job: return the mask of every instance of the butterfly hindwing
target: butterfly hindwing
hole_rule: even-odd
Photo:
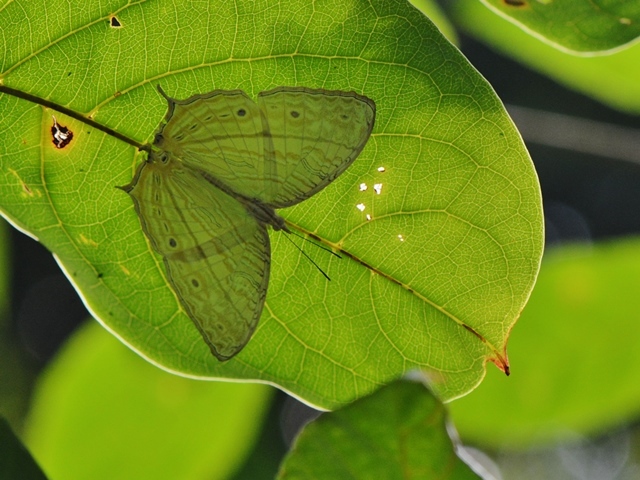
[[[255,220],[238,201],[211,185],[199,174],[171,160],[167,165],[148,162],[142,165],[129,189],[145,232],[156,251],[162,255],[166,266],[168,278],[182,305],[198,328],[215,355],[221,360],[226,360],[239,352],[248,341],[257,325],[263,306],[268,284],[270,261],[270,246],[266,227]]]

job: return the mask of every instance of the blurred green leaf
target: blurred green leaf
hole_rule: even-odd
[[[620,110],[635,113],[640,112],[640,45],[635,45],[613,55],[594,57],[580,57],[562,52],[532,37],[513,24],[495,15],[476,0],[461,0],[452,4],[452,13],[457,23],[469,33],[499,51],[567,86]]]
[[[592,246],[580,245],[555,248],[546,255],[535,290],[513,334],[510,351],[513,373],[509,379],[490,374],[473,394],[450,405],[451,415],[463,439],[485,446],[520,448],[562,439],[571,439],[576,435],[593,435],[640,418],[640,384],[637,380],[640,369],[640,350],[637,345],[640,334],[640,297],[637,292],[640,281],[640,238]]]
[[[40,468],[26,449],[12,431],[7,421],[2,417],[0,417],[0,479],[11,480],[46,480],[46,477]]]
[[[128,183],[143,156],[123,142],[54,111],[8,95],[0,96],[0,204],[5,215],[52,250],[96,317],[130,347],[165,368],[188,376],[259,380],[274,383],[313,404],[331,409],[365,394],[416,366],[431,371],[437,393],[448,399],[467,393],[483,379],[487,359],[505,368],[507,335],[530,294],[539,265],[543,240],[540,191],[535,171],[518,133],[492,89],[424,15],[404,1],[309,2],[305,0],[197,4],[175,1],[90,3],[81,8],[69,8],[65,3],[16,0],[0,11],[0,23],[9,42],[0,80],[8,86],[54,101],[141,142],[150,139],[166,111],[166,103],[156,91],[157,84],[179,99],[216,88],[245,90],[250,96],[282,84],[358,91],[376,100],[377,126],[362,155],[349,170],[320,194],[280,213],[301,232],[309,232],[345,255],[340,260],[312,247],[309,252],[332,279],[330,283],[279,233],[272,234],[272,271],[266,306],[255,336],[238,356],[222,365],[210,353],[167,283],[162,262],[150,249],[128,196],[114,186]],[[52,114],[75,134],[70,146],[57,150],[51,143]],[[116,15],[120,28],[111,28],[110,16]]]
[[[28,403],[28,399],[33,373],[27,365],[19,344],[16,340],[16,334],[15,330],[9,321],[11,317],[9,309],[9,301],[10,297],[9,282],[11,275],[11,253],[9,243],[9,228],[6,222],[0,218],[0,417],[5,417],[13,427],[19,431]]]
[[[339,410],[324,415],[307,425],[297,438],[291,451],[283,462],[278,478],[283,480],[306,479],[427,479],[432,480],[457,479],[475,479],[479,478],[468,466],[457,457],[445,425],[446,413],[442,404],[420,383],[396,381],[373,394]]]
[[[266,412],[270,389],[263,385],[255,385],[196,381],[175,376],[156,368],[130,351],[95,323],[90,323],[75,335],[46,373],[37,390],[27,426],[27,441],[34,455],[52,479],[70,480],[129,479],[226,479],[237,469],[252,447]]]
[[[560,2],[551,0],[482,0],[488,7],[533,35],[559,49],[576,53],[606,52],[628,44],[640,37],[640,1],[602,0],[564,0]]]
[[[10,286],[12,263],[11,261],[12,255],[10,244],[10,226],[2,219],[0,219],[0,329],[6,328],[8,325],[10,298]]]

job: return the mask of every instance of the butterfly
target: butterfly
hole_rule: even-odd
[[[268,289],[271,255],[268,228],[289,233],[287,223],[275,210],[295,205],[325,188],[352,164],[367,143],[375,122],[376,105],[371,99],[353,92],[331,91],[301,87],[280,87],[259,93],[256,103],[242,90],[216,90],[181,100],[172,99],[157,87],[168,103],[168,111],[151,144],[146,146],[147,159],[139,165],[131,182],[121,188],[130,195],[144,231],[153,249],[163,257],[168,280],[184,310],[194,323],[214,355],[221,361],[228,360],[242,350],[252,335],[260,318]]]

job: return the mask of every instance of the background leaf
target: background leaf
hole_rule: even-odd
[[[586,53],[608,51],[632,42],[640,36],[640,2],[634,1],[602,0],[565,0],[561,2],[549,0],[482,0],[483,3],[500,15],[518,25],[526,31],[562,50]]]
[[[12,431],[8,423],[4,418],[0,417],[0,444],[2,447],[0,450],[0,478],[4,479],[39,480],[46,480],[46,477],[40,468],[26,449]]]
[[[640,282],[640,240],[636,238],[594,245],[578,245],[555,248],[546,255],[535,290],[514,332],[510,356],[516,368],[509,379],[490,374],[474,394],[451,404],[451,415],[463,439],[483,445],[504,448],[520,448],[604,432],[640,417],[640,386],[637,381],[637,373],[640,368],[640,352],[637,347],[637,340],[640,335],[640,300],[637,294],[637,286]]]
[[[78,11],[61,3],[11,2],[0,13],[12,54],[5,58],[3,84],[57,102],[140,142],[151,139],[167,108],[156,90],[157,83],[177,99],[218,88],[241,88],[251,95],[279,85],[302,85],[313,88],[353,90],[373,98],[378,106],[376,128],[362,155],[344,175],[315,197],[281,213],[302,232],[310,232],[344,254],[340,261],[310,247],[312,256],[333,280],[329,283],[281,235],[273,234],[273,269],[266,306],[257,332],[242,353],[224,365],[214,359],[168,286],[161,260],[151,252],[128,196],[113,187],[128,183],[141,156],[130,146],[66,116],[56,114],[59,123],[74,131],[74,140],[63,150],[52,147],[50,130],[54,111],[7,95],[0,96],[0,203],[6,217],[51,248],[97,319],[129,346],[168,370],[199,378],[257,379],[273,383],[318,406],[330,409],[363,395],[414,366],[429,370],[438,393],[446,400],[465,394],[482,380],[487,359],[505,368],[507,335],[532,290],[543,243],[540,193],[536,175],[521,139],[490,86],[422,14],[404,1],[344,2],[271,1],[199,4],[161,0],[152,2],[93,4]],[[115,15],[121,27],[112,29],[110,18]]]
[[[594,57],[578,57],[558,50],[538,40],[511,23],[495,15],[476,0],[461,0],[452,5],[452,13],[457,23],[469,33],[498,51],[563,84],[620,110],[632,113],[640,113],[640,84],[637,80],[640,76],[640,45],[634,45],[613,55]],[[528,89],[527,84],[522,84],[521,88]]]
[[[307,479],[368,478],[401,479],[459,480],[479,478],[468,466],[457,457],[445,425],[445,408],[422,384],[403,381],[398,381],[379,390],[371,396],[359,400],[334,412],[325,414],[305,427],[297,438],[293,447],[283,463],[278,478],[282,480]]]
[[[258,433],[270,396],[269,388],[263,385],[248,385],[214,382],[198,382],[166,373],[139,358],[96,324],[92,323],[85,326],[67,343],[63,352],[49,368],[37,389],[33,405],[27,420],[27,440],[32,452],[52,479],[145,479],[174,478],[199,480],[228,478],[249,452]]]
[[[33,373],[26,363],[19,346],[15,344],[14,336],[15,331],[12,326],[9,306],[10,302],[11,258],[12,254],[9,238],[9,227],[4,221],[0,219],[0,417],[4,418],[14,429],[20,429],[21,421],[27,408],[29,392],[29,384],[33,377]]]

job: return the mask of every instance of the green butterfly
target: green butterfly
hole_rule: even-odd
[[[259,94],[257,104],[241,90],[218,90],[184,100],[172,99],[159,89],[168,102],[168,113],[148,151],[148,159],[139,166],[131,183],[122,187],[132,198],[143,229],[155,251],[163,257],[168,278],[182,305],[217,358],[223,362],[236,355],[248,342],[260,318],[268,288],[271,252],[267,227],[288,232],[285,221],[274,210],[297,204],[323,189],[350,166],[365,146],[375,122],[375,102],[353,92],[317,90],[300,87],[279,87]]]

